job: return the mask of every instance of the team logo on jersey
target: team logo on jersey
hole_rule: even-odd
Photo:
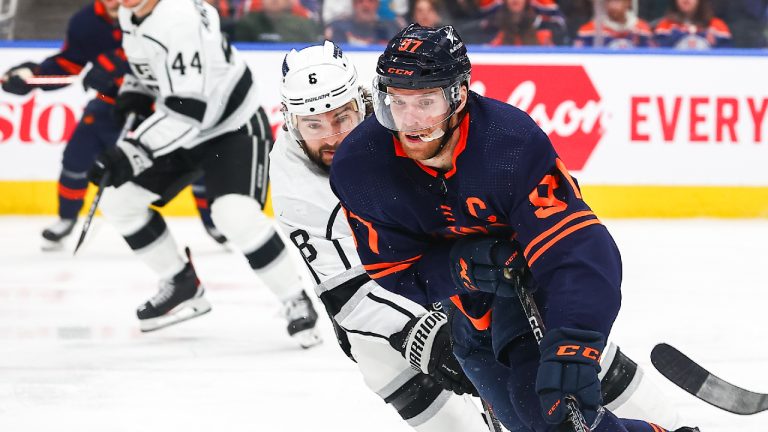
[[[550,137],[557,151],[568,167],[574,170],[581,170],[584,166],[602,137],[604,110],[601,104],[601,98],[592,81],[582,66],[542,65],[506,65],[481,64],[473,66],[472,74],[472,90],[485,95],[511,104],[528,113]]]
[[[149,64],[150,63],[137,63],[131,62],[130,66],[135,75],[142,81],[147,81],[156,82],[157,80]]]

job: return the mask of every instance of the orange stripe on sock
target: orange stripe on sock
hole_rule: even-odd
[[[579,218],[590,215],[594,215],[593,211],[586,210],[584,211],[577,212],[568,216],[551,228],[541,234],[535,238],[529,243],[524,252],[524,256],[527,258],[532,248],[549,236],[560,229],[568,223],[573,220]]]
[[[548,242],[537,251],[528,261],[529,267],[532,266],[537,259],[552,246],[560,240],[574,232],[591,225],[600,224],[601,222],[597,219],[593,219],[591,220],[585,221],[571,227],[561,233]]]
[[[58,193],[64,198],[70,200],[83,200],[86,194],[87,188],[81,189],[71,189],[66,187],[59,183],[58,186]]]

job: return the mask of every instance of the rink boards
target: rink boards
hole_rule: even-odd
[[[768,57],[745,51],[680,55],[664,51],[635,51],[626,53],[562,50],[494,50],[472,47],[473,68],[472,90],[510,103],[528,112],[550,136],[562,159],[579,180],[587,200],[599,215],[611,217],[768,217],[768,95],[763,73],[768,69]],[[89,97],[78,83],[69,88],[19,97],[1,93],[0,102],[0,213],[45,214],[55,213],[55,191],[62,149]],[[279,88],[282,59],[289,46],[260,46],[240,47],[256,77],[261,98],[275,129],[281,124]],[[56,51],[55,45],[0,45],[0,70],[5,70],[24,61],[41,59]],[[378,50],[349,50],[364,84],[372,82]],[[191,195],[186,192],[167,208],[171,215],[193,214]]]

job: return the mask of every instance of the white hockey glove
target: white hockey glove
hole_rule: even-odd
[[[421,316],[411,319],[400,332],[393,334],[389,340],[390,344],[401,353],[414,369],[429,375],[444,388],[458,394],[468,393],[478,395],[472,383],[464,373],[453,353],[447,324],[448,320],[446,314],[442,312],[429,312]]]

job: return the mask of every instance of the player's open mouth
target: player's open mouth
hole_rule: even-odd
[[[409,141],[420,142],[422,134],[405,134],[405,136]]]

